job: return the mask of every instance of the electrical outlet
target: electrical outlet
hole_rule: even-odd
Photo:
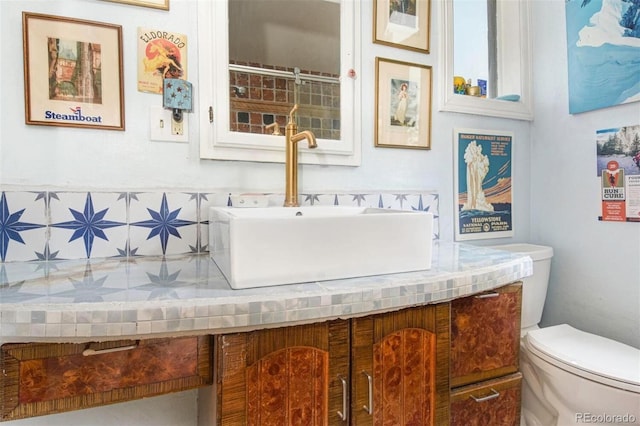
[[[184,128],[183,124],[187,114],[183,114],[183,119],[179,122],[175,121],[175,120],[172,115],[171,122],[171,131],[172,135],[178,136],[182,136],[184,132]]]
[[[188,114],[183,112],[183,118],[181,123],[177,123],[172,119],[172,111],[159,106],[151,106],[149,112],[150,140],[155,141],[180,142],[188,142]]]

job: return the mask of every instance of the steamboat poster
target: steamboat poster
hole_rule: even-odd
[[[166,31],[142,28],[138,28],[138,91],[161,94],[163,90],[163,78],[172,78],[187,79],[187,39],[186,35]]]
[[[507,237],[513,236],[512,193],[512,150],[513,134],[509,132],[462,129],[454,129],[454,159],[455,217],[455,237],[456,241]]]

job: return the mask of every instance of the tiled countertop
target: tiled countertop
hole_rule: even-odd
[[[422,304],[439,302],[495,288],[532,275],[532,261],[528,256],[457,243],[435,242],[433,253],[432,269],[424,271],[240,290],[231,289],[213,261],[206,254],[190,255],[35,262],[10,262],[0,265],[0,343],[37,342],[72,342],[114,340],[126,338],[145,338],[189,334],[214,334],[359,316]]]

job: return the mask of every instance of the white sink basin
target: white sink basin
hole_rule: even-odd
[[[226,278],[232,288],[237,289],[402,272],[430,269],[431,263],[433,214],[424,212],[354,207],[278,207],[256,208],[223,208],[211,207],[210,212],[209,239],[211,256]]]

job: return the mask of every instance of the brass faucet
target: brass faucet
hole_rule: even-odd
[[[315,136],[312,132],[307,130],[297,133],[297,126],[293,117],[295,112],[299,106],[295,104],[289,114],[289,120],[285,130],[286,157],[285,168],[285,198],[284,207],[295,207],[299,206],[298,197],[298,185],[297,181],[298,173],[298,161],[297,142],[307,138],[308,148],[317,148]]]

